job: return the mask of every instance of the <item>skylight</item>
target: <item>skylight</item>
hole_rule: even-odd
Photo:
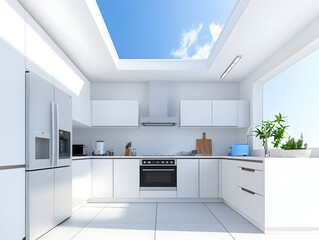
[[[119,59],[207,59],[213,48],[220,34],[237,2],[237,0],[128,0],[96,0],[105,23],[110,34]]]

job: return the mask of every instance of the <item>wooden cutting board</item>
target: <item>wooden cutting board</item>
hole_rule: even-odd
[[[202,139],[196,139],[196,146],[197,154],[200,154],[204,156],[211,156],[212,154],[212,139],[208,139],[206,138],[206,134],[207,133],[203,132]]]

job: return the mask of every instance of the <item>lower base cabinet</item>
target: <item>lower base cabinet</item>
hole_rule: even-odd
[[[139,198],[139,163],[139,159],[115,159],[114,162],[114,198]]]
[[[92,160],[92,198],[113,198],[113,159],[103,159],[101,160]]]
[[[84,160],[73,160],[72,163],[72,193],[73,191],[72,198],[72,206],[73,210],[74,210],[86,203],[89,198],[91,198],[91,159],[86,159]]]
[[[13,239],[23,239],[25,236],[25,171],[24,167],[19,169],[0,170],[0,190],[1,194],[0,201],[0,239],[6,240]]]
[[[221,160],[221,172],[222,178],[221,176],[222,185],[221,183],[222,189],[222,197],[226,203],[227,203],[233,207],[237,208],[237,161],[231,160]]]
[[[198,170],[199,160],[197,159],[178,159],[177,162],[177,197],[180,198],[198,198],[199,196],[199,189],[198,185],[199,181],[199,175],[198,177],[199,172]]]
[[[199,197],[202,198],[218,198],[219,196],[219,160],[217,159],[200,159],[199,162]]]

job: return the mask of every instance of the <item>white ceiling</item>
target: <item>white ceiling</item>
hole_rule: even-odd
[[[95,0],[18,0],[62,49],[82,72],[91,82],[135,82],[152,81],[213,82],[236,82],[242,80],[309,24],[319,15],[319,0],[240,0],[238,5],[224,30],[216,47],[208,61],[203,60],[199,61],[175,60],[118,60],[115,50],[107,30],[101,23],[100,16],[94,11]],[[225,79],[220,79],[220,76],[231,62],[238,55],[243,55],[242,59],[228,75]]]

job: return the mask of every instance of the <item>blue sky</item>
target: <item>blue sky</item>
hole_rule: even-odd
[[[96,0],[120,59],[185,59],[189,58],[206,59],[238,0]]]

